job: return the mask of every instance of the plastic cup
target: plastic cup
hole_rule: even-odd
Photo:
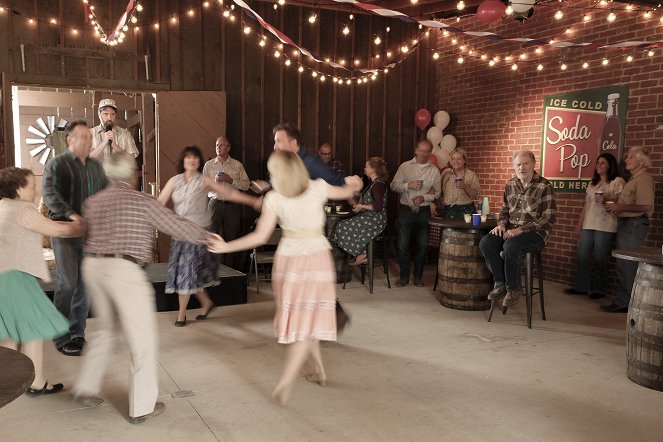
[[[481,215],[479,214],[472,214],[472,225],[475,226],[480,226],[481,222]]]
[[[464,214],[464,219],[465,223],[469,223],[468,224],[472,222],[472,216],[469,214]]]
[[[481,219],[480,217],[482,223],[488,222],[487,221],[487,215],[481,215]]]
[[[603,201],[603,191],[596,191],[595,196],[595,202],[599,204],[601,204]]]

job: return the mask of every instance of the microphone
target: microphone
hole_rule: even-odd
[[[105,127],[105,132],[107,132],[112,131],[113,125],[109,123]],[[112,140],[109,139],[108,141],[108,145],[109,149],[112,149]]]

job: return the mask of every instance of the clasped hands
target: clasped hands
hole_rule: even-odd
[[[227,248],[227,243],[220,235],[216,234],[212,234],[208,240],[207,247],[208,251],[219,254],[226,252]]]

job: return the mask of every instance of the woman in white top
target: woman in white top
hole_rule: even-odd
[[[607,263],[613,238],[617,229],[617,216],[606,211],[605,205],[607,201],[616,201],[625,183],[624,179],[619,177],[618,162],[612,154],[604,153],[597,158],[596,166],[593,177],[587,188],[584,206],[579,218],[577,228],[580,232],[580,239],[577,251],[577,269],[574,286],[565,290],[567,294],[580,295],[587,295],[591,289],[590,299],[602,299],[606,294]],[[594,276],[589,272],[589,262],[592,255],[594,259]]]
[[[204,311],[195,320],[205,320],[215,305],[203,289],[207,287],[218,285],[218,263],[208,252],[205,245],[198,245],[174,239],[171,244],[167,279],[165,293],[177,293],[179,305],[178,317],[175,322],[176,327],[186,326],[186,311],[191,295],[195,295]],[[199,148],[195,146],[186,146],[181,153],[177,165],[178,174],[170,179],[159,194],[158,201],[164,205],[172,198],[175,213],[206,229],[211,226],[211,216],[208,210],[208,194],[210,190],[217,192],[224,189],[221,185],[204,176],[202,172],[205,161]]]
[[[42,253],[43,235],[62,237],[77,237],[83,235],[83,228],[78,221],[67,222],[53,221],[41,215],[33,204],[36,194],[34,173],[27,169],[12,167],[0,170],[0,346],[14,349],[18,349],[32,360],[35,371],[34,381],[26,393],[32,396],[56,393],[63,389],[63,385],[58,383],[49,386],[43,368],[43,341],[59,337],[69,332],[69,320],[60,314],[42,290],[36,278],[48,281],[52,280]]]
[[[213,240],[210,250],[217,253],[228,253],[251,248],[263,244],[269,237],[278,223],[282,229],[282,238],[276,251],[272,274],[272,280],[276,302],[275,325],[279,343],[289,344],[283,374],[273,392],[274,399],[285,405],[300,370],[309,357],[313,371],[306,376],[307,380],[324,385],[326,380],[319,344],[320,340],[336,341],[335,290],[336,274],[329,243],[324,233],[325,217],[323,207],[327,200],[337,200],[348,199],[361,188],[361,181],[341,187],[331,186],[321,179],[312,181],[299,155],[293,152],[274,151],[267,162],[273,190],[265,196],[260,217],[255,231],[241,238],[227,243],[221,239]]]

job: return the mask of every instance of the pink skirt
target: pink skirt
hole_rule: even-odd
[[[330,250],[324,250],[311,255],[301,256],[287,256],[276,254],[272,272],[272,281],[276,300],[275,329],[279,343],[291,343],[308,339],[332,341],[337,340],[335,311],[336,293],[336,272]]]

